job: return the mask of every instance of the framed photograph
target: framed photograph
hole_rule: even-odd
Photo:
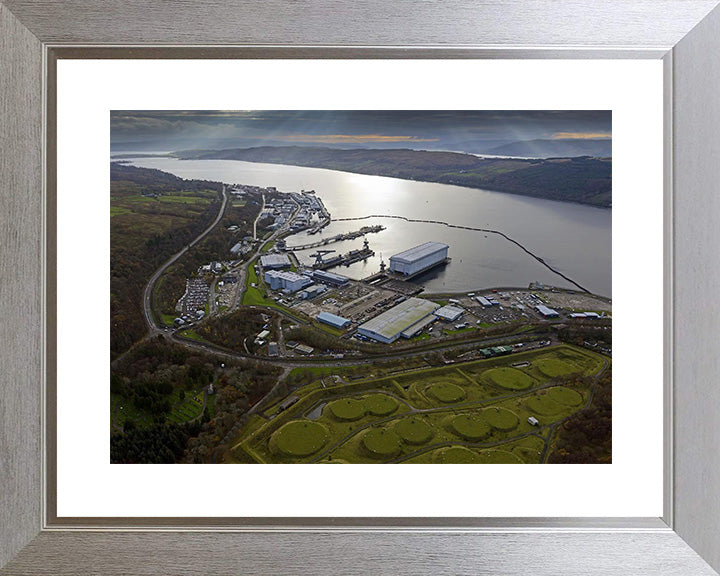
[[[714,320],[714,219],[720,72],[716,60],[720,13],[716,2],[618,3],[602,9],[586,4],[459,3],[451,8],[407,2],[393,8],[309,5],[302,15],[285,6],[212,3],[199,26],[190,8],[63,5],[38,7],[11,0],[0,5],[3,122],[3,357],[2,484],[1,573],[453,573],[526,574],[529,550],[535,572],[548,573],[716,574],[719,524],[716,391]]]

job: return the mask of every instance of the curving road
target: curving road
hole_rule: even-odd
[[[143,293],[143,311],[145,319],[150,331],[149,337],[164,331],[164,327],[159,327],[155,320],[152,309],[152,295],[155,283],[162,274],[191,248],[199,242],[218,225],[225,213],[228,201],[228,196],[225,184],[223,184],[222,195],[223,193],[223,201],[217,216],[211,224],[206,229],[187,245],[169,259],[157,269],[148,282]]]

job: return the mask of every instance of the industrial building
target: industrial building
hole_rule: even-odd
[[[433,302],[418,298],[409,298],[358,327],[358,334],[386,344],[394,342],[401,334],[434,313],[440,306]]]
[[[555,318],[559,317],[559,313],[555,310],[548,307],[542,304],[540,304],[535,306],[535,308],[543,317],[548,318]]]
[[[298,297],[304,300],[312,299],[321,294],[327,290],[326,286],[319,284],[313,284],[302,290],[298,293]]]
[[[436,321],[436,317],[434,315],[430,315],[425,318],[417,322],[402,332],[401,336],[408,339],[413,337],[419,334],[429,325]]]
[[[285,254],[265,254],[260,257],[260,261],[263,268],[267,270],[290,268],[291,267],[291,263],[288,256]]]
[[[589,318],[596,319],[601,318],[603,317],[599,314],[595,312],[581,312],[577,313],[573,313],[568,316],[571,318]]]
[[[270,288],[274,290],[286,290],[290,292],[295,292],[303,288],[312,284],[312,280],[306,276],[292,272],[284,271],[271,270],[265,273],[265,282],[269,284]]]
[[[456,320],[461,317],[464,312],[462,308],[455,306],[451,305],[447,305],[440,308],[433,313],[438,318],[445,321],[452,322]]]
[[[347,327],[351,323],[351,319],[344,318],[331,313],[326,312],[322,312],[316,317],[318,321],[322,322],[332,327],[340,329]]]
[[[339,287],[346,286],[349,282],[349,278],[341,275],[326,271],[322,270],[315,270],[312,274],[313,279],[317,282]]]
[[[447,259],[449,246],[438,242],[428,242],[395,255],[390,258],[390,270],[399,274],[406,276],[411,276],[443,262]]]

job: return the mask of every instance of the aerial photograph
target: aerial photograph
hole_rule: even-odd
[[[110,116],[110,463],[265,464],[599,464],[612,462],[612,116],[611,110],[171,110],[114,110]]]

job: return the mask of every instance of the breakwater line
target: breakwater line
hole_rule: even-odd
[[[534,253],[519,242],[501,231],[492,229],[483,228],[459,225],[437,220],[421,219],[415,219],[396,215],[376,214],[359,217],[339,218],[333,218],[332,221],[358,221],[376,218],[385,218],[402,220],[412,223],[421,223],[442,225],[451,228],[493,234],[500,236],[515,245],[544,266],[549,270],[567,281],[586,293],[592,293],[592,292],[550,265],[542,258]]]

